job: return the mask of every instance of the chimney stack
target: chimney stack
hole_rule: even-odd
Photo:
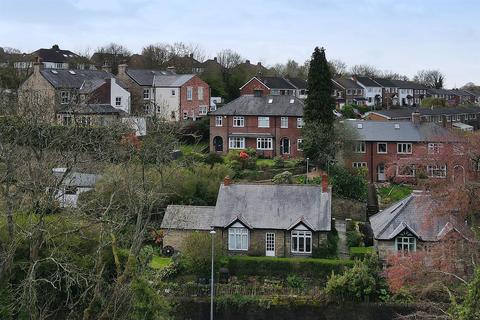
[[[226,176],[224,179],[224,186],[230,186],[232,183],[232,178],[231,180],[230,176]]]
[[[411,122],[416,125],[419,125],[421,122],[421,117],[420,113],[417,108],[411,115]]]
[[[118,65],[118,75],[125,75],[126,71],[126,70],[128,66],[126,63],[123,63]]]
[[[217,57],[214,57],[213,59],[216,63],[217,61]]]
[[[38,55],[35,59],[35,62],[33,64],[33,73],[39,73],[41,68],[42,68],[43,65],[42,60]]]
[[[250,60],[247,59],[245,62],[246,64],[250,64]]]
[[[327,193],[328,191],[328,175],[324,172],[322,175],[322,193]]]

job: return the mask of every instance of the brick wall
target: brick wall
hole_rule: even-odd
[[[261,90],[262,92],[262,96],[265,96],[270,94],[270,89],[263,84],[262,82],[255,78],[252,78],[240,91],[240,95],[253,95],[255,90]]]
[[[194,77],[185,83],[180,89],[180,118],[183,119],[185,111],[189,118],[197,117],[201,117],[199,110],[199,106],[205,106],[209,109],[210,101],[210,89],[209,85],[198,76],[194,76]],[[190,86],[192,89],[192,100],[187,100],[187,91]],[[203,87],[203,98],[199,99],[198,92],[199,87]]]

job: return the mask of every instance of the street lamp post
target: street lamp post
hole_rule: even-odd
[[[309,166],[309,159],[307,156],[306,161],[306,178],[305,183],[308,184],[308,180]]]
[[[213,310],[214,298],[214,237],[216,233],[213,229],[211,232],[210,230],[211,240],[212,249],[211,252],[211,292],[210,311],[210,319],[213,320],[214,318]]]

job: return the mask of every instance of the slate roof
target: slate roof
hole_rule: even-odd
[[[308,89],[308,84],[306,80],[299,78],[293,77],[289,77],[287,78],[286,78],[292,85],[298,89]]]
[[[391,82],[399,88],[408,89],[422,90],[426,90],[429,89],[425,86],[411,81],[395,80],[388,80]]]
[[[476,106],[460,106],[458,107],[451,107],[435,108],[431,109],[427,108],[419,108],[418,110],[422,116],[435,115],[445,115],[468,114],[476,114],[480,113],[480,107]],[[378,114],[384,116],[389,119],[395,120],[396,119],[410,119],[413,111],[412,108],[402,108],[398,109],[384,110],[373,111],[368,113]]]
[[[102,80],[115,77],[112,74],[105,71],[99,70],[75,70],[53,69],[41,69],[40,72],[44,78],[52,84],[55,88],[59,88],[80,89],[84,82]],[[119,82],[118,80],[115,81]]]
[[[469,234],[461,221],[455,221],[457,220],[453,214],[442,214],[439,208],[444,204],[432,198],[430,194],[414,191],[410,196],[394,204],[388,208],[370,217],[370,221],[373,231],[375,240],[392,240],[401,232],[406,229],[408,230],[418,238],[423,241],[438,241],[444,237],[447,233],[455,228],[459,232],[464,235]]]
[[[93,188],[97,181],[101,180],[101,175],[95,174],[77,172],[73,171],[68,174],[63,178],[62,185],[65,186],[80,187]],[[66,168],[54,168],[53,171],[53,175],[58,178],[62,178]]]
[[[125,71],[131,78],[141,86],[153,86],[154,80],[160,85],[163,81],[158,79],[167,76],[176,76],[180,79],[185,79],[184,76],[194,76],[192,75],[178,75],[172,70],[162,70],[140,69],[130,69],[130,68]],[[170,83],[174,82],[176,78],[173,77],[166,81],[166,83]]]
[[[37,56],[41,58],[43,62],[57,62],[59,63],[68,62],[68,60],[79,57],[78,55],[69,50],[63,50],[58,48],[58,46],[52,46],[54,47],[48,49],[42,48],[35,51],[32,54]]]
[[[356,78],[358,82],[367,87],[382,87],[378,83],[374,81],[370,78],[366,77],[359,77],[357,76]]]
[[[364,88],[351,79],[345,78],[336,78],[332,80],[342,87],[346,89],[362,89]]]
[[[268,87],[268,88],[273,89],[295,89],[297,88],[291,84],[288,80],[282,77],[274,77],[260,76],[255,77],[258,79]]]
[[[78,114],[116,114],[120,115],[124,114],[128,114],[122,110],[116,108],[109,104],[85,104],[83,105],[69,105],[61,106],[57,112],[63,114],[67,114],[71,113]]]
[[[222,184],[219,191],[212,225],[216,227],[226,227],[238,220],[248,227],[255,229],[273,229],[288,230],[293,228],[300,222],[314,231],[329,231],[331,227],[331,192],[321,193],[321,186],[305,185],[271,185],[249,184],[233,184],[226,186]]]
[[[391,81],[387,79],[379,78],[373,78],[372,80],[377,83],[382,87],[387,87],[394,88],[398,86]]]
[[[427,88],[427,93],[431,94],[444,95],[453,95],[452,90],[444,89]]]
[[[166,229],[198,230],[208,230],[212,229],[211,224],[215,209],[213,206],[193,206],[173,205],[169,205],[166,210],[162,221],[161,228]]]
[[[180,75],[169,75],[155,76],[154,81],[154,86],[157,87],[179,87],[181,86],[194,77],[196,75],[190,74],[182,74]]]
[[[434,123],[427,123],[415,124],[411,122],[403,121],[398,122],[390,121],[376,121],[354,120],[345,120],[345,124],[351,127],[354,132],[354,140],[361,141],[410,142],[443,141],[450,140],[452,141],[456,140],[454,135],[444,128]]]
[[[215,115],[228,115],[261,116],[295,116],[302,117],[303,113],[304,103],[299,99],[293,96],[279,95],[272,95],[261,97],[257,97],[249,95],[244,95],[228,103],[210,114]],[[272,104],[267,102],[272,101]]]

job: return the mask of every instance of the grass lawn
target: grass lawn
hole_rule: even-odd
[[[256,164],[257,168],[273,168],[275,165],[274,160],[272,159],[257,159]],[[284,168],[292,168],[296,167],[299,163],[299,161],[294,159],[284,160]]]
[[[380,187],[378,190],[378,194],[380,195],[382,204],[384,205],[388,205],[401,200],[411,194],[412,190],[412,187],[404,185],[400,185],[392,184],[391,186],[387,187]]]
[[[172,262],[172,259],[170,258],[166,258],[158,256],[153,256],[153,257],[149,265],[152,269],[161,270]]]

